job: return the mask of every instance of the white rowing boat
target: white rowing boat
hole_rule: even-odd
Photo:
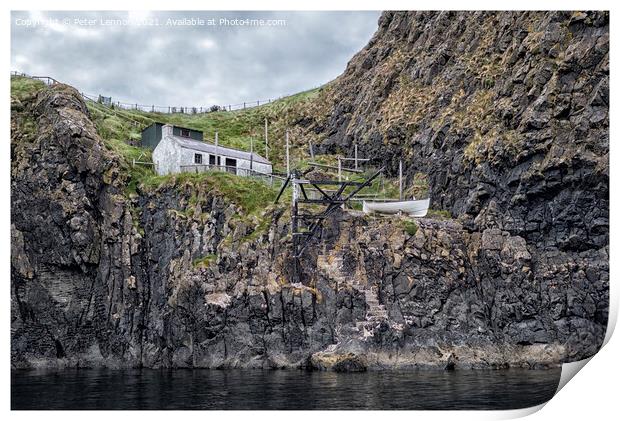
[[[363,201],[363,211],[366,213],[377,213],[396,214],[400,212],[415,217],[424,217],[427,213],[430,203],[430,198],[428,199],[419,200],[399,201],[380,202],[374,201]]]

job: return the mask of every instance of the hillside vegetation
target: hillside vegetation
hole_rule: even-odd
[[[322,88],[318,88],[286,97],[265,105],[239,110],[192,114],[188,113],[178,113],[170,114],[113,108],[89,101],[88,107],[103,137],[126,141],[139,141],[141,129],[154,122],[166,123],[203,131],[205,140],[213,142],[217,130],[220,145],[247,151],[250,151],[252,140],[254,144],[254,151],[263,156],[267,156],[264,135],[264,121],[268,120],[269,158],[281,172],[285,167],[285,131],[290,128],[291,155],[295,161],[308,154],[307,146],[303,152],[295,145],[305,143],[299,139],[294,139],[296,134],[295,126],[305,115],[313,113],[314,101]]]
[[[151,162],[151,150],[139,147],[141,130],[154,122],[161,122],[203,131],[205,140],[213,143],[216,130],[220,145],[249,151],[253,140],[254,151],[267,157],[264,133],[265,118],[268,123],[269,158],[274,164],[274,171],[282,173],[286,171],[285,132],[289,130],[291,168],[306,169],[311,161],[309,143],[313,142],[318,154],[320,138],[306,130],[305,125],[309,118],[322,114],[321,105],[330,88],[325,86],[279,99],[268,104],[241,110],[191,114],[176,113],[170,114],[121,109],[90,101],[86,102],[91,118],[108,149],[116,155],[124,172],[128,174],[127,195],[134,195],[139,186],[153,187],[171,180],[174,176],[158,177],[150,166],[134,165],[134,161]],[[46,86],[41,82],[24,77],[11,77],[12,97],[21,98],[32,95]],[[364,193],[393,198],[398,197],[398,179],[379,178]],[[405,187],[405,197],[423,197],[429,193],[425,174],[419,173],[414,177],[413,182]],[[337,153],[323,154],[315,156],[314,161],[337,166]],[[374,167],[359,175],[343,172],[343,178],[358,181],[369,176],[377,169]],[[321,169],[321,172],[335,178],[338,173],[334,170]],[[194,176],[194,178],[212,178],[212,174]],[[350,151],[337,151],[340,155],[351,156]]]

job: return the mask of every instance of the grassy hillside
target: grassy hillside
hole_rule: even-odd
[[[280,185],[271,186],[267,183],[247,178],[237,177],[228,173],[210,172],[195,174],[181,174],[170,176],[157,176],[150,166],[133,165],[133,160],[151,161],[151,151],[135,146],[140,138],[141,127],[151,122],[151,117],[137,113],[108,108],[100,104],[88,102],[87,104],[93,121],[108,150],[115,155],[120,167],[127,176],[126,195],[130,197],[137,193],[138,186],[144,190],[155,190],[163,186],[175,185],[180,187],[190,184],[195,186],[194,190],[206,189],[221,195],[239,206],[247,217],[260,215],[272,205]],[[23,104],[33,100],[35,95],[42,89],[49,89],[41,82],[24,77],[11,77],[11,96],[13,117],[17,118],[15,129],[19,131],[23,137],[34,129],[31,112],[26,110]],[[242,137],[244,132],[242,128],[238,128],[237,136]],[[202,115],[200,121],[205,125],[210,123]],[[168,116],[183,121],[179,116]],[[198,116],[180,116],[194,118]],[[156,121],[163,121],[158,117]]]
[[[39,90],[46,86],[42,81],[36,80],[24,77],[19,77],[11,76],[11,97],[22,101],[29,97],[33,95]]]
[[[314,99],[318,97],[321,87],[277,100],[263,106],[234,111],[223,111],[200,114],[173,114],[155,113],[106,107],[100,104],[88,103],[89,108],[103,137],[126,141],[138,141],[140,137],[140,129],[154,122],[168,123],[203,131],[205,140],[213,142],[216,130],[219,134],[219,141],[221,145],[249,151],[253,139],[255,152],[265,156],[264,121],[268,119],[269,143],[269,158],[279,170],[284,169],[285,163],[284,138],[286,129],[294,126],[296,121],[311,111]],[[303,155],[295,146],[291,154],[296,157]],[[300,143],[298,139],[293,140],[291,132],[291,144]]]
[[[126,192],[129,196],[135,194],[138,186],[149,188],[171,181],[173,176],[157,177],[150,166],[132,165],[133,161],[151,161],[151,151],[139,147],[141,129],[154,122],[168,123],[203,131],[205,140],[213,142],[214,132],[219,131],[219,144],[249,151],[251,140],[254,139],[254,150],[265,157],[264,120],[268,119],[269,141],[269,159],[273,162],[275,171],[284,172],[286,168],[285,157],[285,131],[290,129],[291,153],[291,167],[307,168],[309,160],[308,140],[302,137],[300,127],[297,123],[304,117],[321,114],[322,92],[325,88],[317,88],[280,99],[263,106],[234,111],[223,111],[201,114],[164,114],[114,108],[91,102],[87,102],[91,117],[107,148],[116,155],[124,171],[129,175]],[[43,83],[22,77],[11,77],[11,96],[18,98],[24,98],[45,87]],[[398,197],[398,179],[379,179],[364,193],[373,193],[388,197]],[[427,187],[425,177],[421,174],[414,181],[413,185],[405,189],[406,196],[414,195],[420,197],[426,195]],[[335,166],[337,162],[335,155],[317,156],[315,160]],[[373,172],[369,170],[366,174],[360,175],[343,173],[344,177],[353,180],[360,180]],[[195,176],[208,178],[212,176],[208,174]],[[331,171],[330,176],[336,178],[336,171]],[[240,183],[241,189],[248,187]]]

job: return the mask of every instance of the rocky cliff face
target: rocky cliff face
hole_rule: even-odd
[[[311,134],[318,137],[323,151],[350,154],[352,144],[358,143],[361,153],[395,173],[402,158],[409,183],[418,172],[428,174],[432,207],[448,210],[471,235],[487,239],[500,233],[524,244],[532,258],[533,283],[552,278],[559,267],[571,278],[577,273],[583,284],[604,292],[608,281],[609,186],[609,114],[609,15],[603,12],[475,12],[384,12],[379,21],[379,28],[368,45],[351,60],[345,72],[323,92],[324,112],[303,123]],[[566,317],[556,321],[556,329],[571,330],[584,324],[583,313],[557,309]],[[491,265],[479,275],[496,277],[500,270]],[[594,318],[599,327],[607,317],[604,312]],[[606,303],[606,295],[594,294],[601,302]],[[599,268],[586,275],[590,263]],[[540,284],[542,295],[550,291]]]
[[[76,90],[60,84],[42,91],[35,97],[12,103],[12,211],[11,242],[12,366],[207,367],[307,367],[349,370],[390,367],[540,367],[587,357],[597,351],[604,337],[608,307],[608,19],[606,14],[536,13],[384,13],[376,35],[320,100],[335,104],[323,115],[308,116],[303,125],[323,137],[322,150],[331,151],[359,142],[364,152],[395,166],[399,155],[405,157],[409,178],[417,171],[429,173],[433,205],[451,211],[455,219],[419,219],[417,226],[400,219],[379,219],[343,211],[326,222],[323,239],[302,258],[303,283],[291,284],[287,214],[283,208],[266,208],[259,221],[208,183],[177,179],[129,197],[123,192],[128,181],[118,158],[104,147]]]
[[[532,245],[578,251],[604,247],[608,242],[608,164],[609,30],[607,13],[557,12],[484,12],[468,13],[446,12],[387,12],[379,19],[379,29],[367,46],[352,59],[345,72],[327,90],[322,99],[331,105],[324,115],[316,116],[310,130],[321,134],[323,150],[348,152],[356,141],[362,152],[395,172],[402,157],[410,180],[416,172],[428,173],[434,207],[445,209],[460,217],[469,229],[501,228],[524,237]]]

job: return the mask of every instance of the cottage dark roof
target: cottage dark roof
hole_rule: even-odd
[[[221,146],[218,145],[216,154],[229,157],[246,160],[271,165],[270,161],[255,153],[251,153]],[[198,141],[190,138],[175,136],[173,135],[168,137],[170,137],[178,143],[182,148],[196,150],[215,155],[216,149],[215,145],[204,141]]]
[[[176,125],[169,124],[173,127],[179,129],[189,130],[195,132],[203,133],[203,131],[201,130],[191,128],[177,125],[175,124]],[[162,126],[162,127],[168,123],[156,122],[154,122],[142,129],[142,133],[143,132],[153,125],[158,126]]]

